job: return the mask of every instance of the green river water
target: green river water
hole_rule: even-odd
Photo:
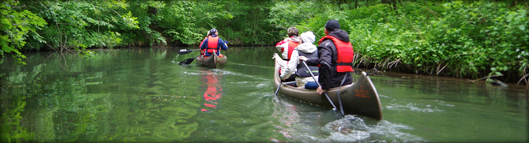
[[[86,58],[75,55],[61,55],[57,53],[27,53],[26,66],[16,65],[8,57],[1,66],[0,88],[1,120],[1,141],[22,142],[28,141],[41,142],[528,142],[528,96],[524,86],[511,84],[507,87],[494,86],[479,82],[473,83],[466,79],[445,78],[441,77],[385,72],[370,76],[379,94],[382,106],[383,119],[379,121],[358,115],[341,116],[340,112],[299,102],[280,95],[276,98],[274,94],[272,53],[276,52],[274,47],[232,47],[222,53],[228,56],[228,65],[219,69],[202,68],[193,63],[187,66],[178,65],[179,61],[196,56],[198,52],[178,56],[178,48],[135,48],[115,50],[95,51],[92,57]]]

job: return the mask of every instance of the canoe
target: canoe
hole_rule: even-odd
[[[342,102],[343,108],[345,114],[356,114],[365,116],[373,118],[377,120],[382,120],[382,110],[378,94],[372,82],[368,76],[366,72],[362,72],[361,75],[356,82],[348,85],[344,85],[338,88],[331,88],[327,93],[337,109],[335,110],[340,110],[340,106],[337,94],[339,90],[339,95]],[[295,87],[290,85],[296,82],[281,82],[279,75],[279,71],[280,67],[277,61],[275,65],[274,78],[274,86],[276,90],[279,85],[281,86],[278,92],[284,96],[303,101],[306,103],[319,105],[328,108],[333,108],[329,101],[324,95],[320,95],[314,90],[305,89],[302,87]]]
[[[198,65],[207,67],[211,67],[216,68],[225,65],[227,62],[227,56],[224,55],[218,56],[215,54],[217,53],[213,53],[211,56],[207,57],[200,56],[196,58],[197,62]]]

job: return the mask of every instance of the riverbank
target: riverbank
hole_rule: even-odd
[[[344,8],[344,10],[336,11],[331,10],[314,13],[314,17],[301,22],[300,27],[303,31],[316,30],[317,35],[323,35],[323,26],[328,19],[337,19],[341,25],[341,29],[345,30],[350,33],[351,42],[355,48],[355,65],[365,66],[370,68],[375,67],[381,70],[387,70],[418,74],[447,76],[460,78],[479,79],[485,77],[493,77],[503,81],[515,83],[526,83],[529,75],[529,32],[528,5],[511,1],[493,2],[488,1],[420,2],[403,1],[402,3],[392,4],[378,4],[356,8]],[[284,2],[283,7],[295,5],[295,3]],[[315,4],[306,3],[305,8]]]

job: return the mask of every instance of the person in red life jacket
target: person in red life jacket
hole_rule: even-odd
[[[320,39],[318,49],[319,59],[309,59],[305,57],[300,57],[300,60],[306,61],[308,65],[319,65],[319,76],[318,80],[321,86],[317,88],[317,91],[320,95],[327,91],[331,88],[338,87],[342,85],[352,84],[352,77],[350,73],[353,71],[352,65],[354,53],[352,44],[351,43],[347,32],[340,29],[340,25],[338,21],[334,20],[328,20],[325,26],[325,34],[327,35]]]
[[[310,31],[300,34],[300,38],[302,39],[302,43],[298,45],[292,53],[290,60],[286,66],[281,68],[280,77],[283,81],[292,75],[296,75],[295,77],[296,85],[299,87],[305,87],[305,83],[312,81],[314,81],[312,77],[308,71],[304,66],[299,60],[299,57],[302,56],[309,58],[313,58],[317,59],[318,57],[317,47],[312,43],[315,42],[315,36],[313,32]],[[318,66],[309,66],[309,69],[313,72],[314,76],[318,77]],[[276,52],[274,53],[274,60],[281,62],[283,61]]]
[[[217,55],[221,56],[220,52],[221,48],[223,50],[228,50],[228,47],[225,41],[220,38],[219,38],[217,29],[213,28],[214,29],[211,29],[208,36],[203,42],[200,47],[200,49],[205,49],[205,55],[206,57],[211,56],[214,51]]]
[[[294,27],[291,27],[287,29],[287,33],[289,37],[277,43],[276,46],[277,50],[281,52],[281,56],[283,60],[284,58],[286,61],[277,60],[278,63],[281,67],[281,69],[286,69],[287,67],[288,62],[290,59],[292,54],[295,49],[301,42],[301,40],[299,36],[298,38],[299,32],[299,30],[298,29]],[[296,76],[294,74],[289,77],[283,80],[284,81],[294,81]]]
[[[299,32],[299,30],[298,29],[294,27],[291,27],[287,29],[288,38],[286,38],[283,40],[277,43],[276,46],[277,50],[281,52],[281,55],[283,59],[289,60],[293,51],[301,42],[301,40],[299,36],[298,38]]]

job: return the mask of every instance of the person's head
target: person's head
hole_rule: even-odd
[[[315,36],[313,32],[309,31],[307,32],[305,32],[300,35],[301,40],[302,38],[303,43],[313,43],[315,40]]]
[[[209,35],[215,34],[218,35],[218,32],[216,28],[212,28],[209,32],[208,36]]]
[[[336,29],[340,29],[340,25],[338,21],[331,19],[330,21],[329,19],[325,25],[325,33],[327,36],[329,32],[330,34],[330,32],[335,30]]]
[[[210,35],[210,31],[208,31],[207,34],[208,37]]]
[[[294,27],[291,27],[287,29],[287,33],[289,37],[296,36],[300,35],[299,34],[299,30],[298,29]]]

